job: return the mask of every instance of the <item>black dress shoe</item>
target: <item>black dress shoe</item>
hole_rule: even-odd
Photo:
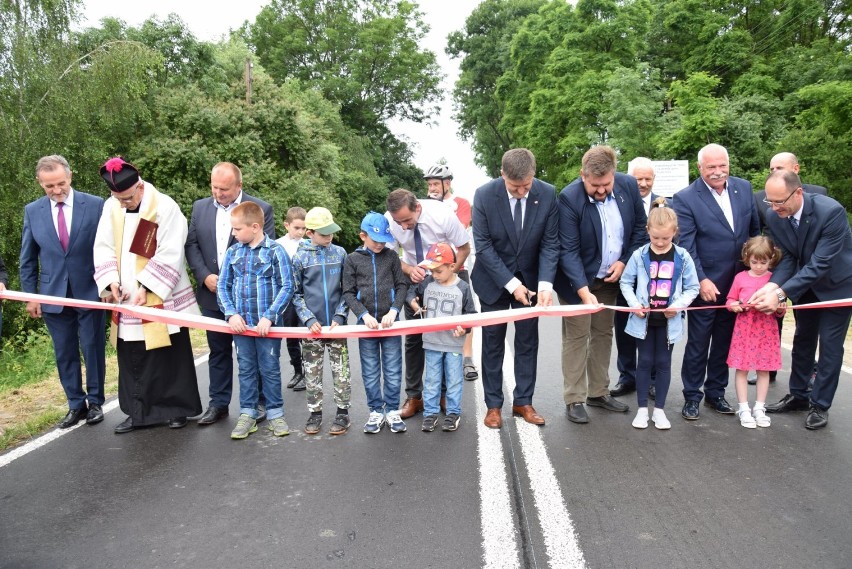
[[[726,400],[724,396],[721,396],[717,398],[709,398],[705,399],[704,403],[705,405],[713,408],[717,413],[724,414],[733,414],[736,412],[734,410]]]
[[[292,390],[300,381],[304,383],[304,375],[300,372],[296,372],[292,377],[288,383],[286,387]]]
[[[90,404],[87,414],[86,419],[86,424],[93,425],[102,422],[104,418],[104,414],[100,405]]]
[[[229,416],[229,411],[227,407],[223,408],[217,407],[210,405],[203,415],[198,419],[197,423],[203,426],[212,424],[216,422],[220,419]]]
[[[767,405],[766,410],[767,413],[783,413],[793,411],[801,411],[809,409],[809,402],[804,399],[798,398],[793,395],[788,393],[779,402]]]
[[[699,406],[697,401],[686,401],[682,409],[682,418],[689,420],[697,420],[699,417]]]
[[[610,411],[617,412],[626,412],[630,409],[628,405],[616,400],[610,395],[591,398],[587,398],[586,404],[590,406],[603,408]]]
[[[805,423],[805,427],[810,430],[814,430],[821,429],[827,426],[828,420],[828,410],[824,410],[811,404]]]
[[[81,407],[83,408],[69,410],[65,417],[57,425],[59,429],[66,429],[74,425],[80,421],[86,418],[88,412],[86,407]]]
[[[610,396],[617,397],[629,394],[635,392],[636,388],[635,385],[627,382],[620,382],[616,384],[615,388],[610,390]]]
[[[653,384],[649,386],[648,397],[648,398],[652,400],[656,400],[656,392],[655,385]]]
[[[175,429],[185,427],[187,424],[187,419],[184,415],[184,417],[177,417],[171,418],[168,422],[168,428]]]
[[[132,418],[128,417],[127,419],[118,425],[114,429],[114,433],[119,434],[130,432],[135,428],[132,421]]]
[[[581,424],[588,423],[589,419],[584,406],[582,403],[572,403],[567,405],[567,417],[571,422]]]

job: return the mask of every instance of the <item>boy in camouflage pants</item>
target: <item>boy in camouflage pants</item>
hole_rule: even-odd
[[[325,208],[318,207],[310,210],[305,217],[308,240],[301,241],[292,260],[295,285],[294,303],[298,317],[313,334],[321,334],[323,326],[333,327],[346,323],[348,309],[343,299],[342,288],[342,270],[346,254],[343,248],[332,243],[333,234],[341,229],[333,220],[331,213]],[[351,387],[347,339],[325,339],[313,337],[302,339],[302,358],[307,390],[306,394],[307,406],[310,414],[303,432],[313,435],[318,433],[322,422],[323,374],[323,361],[326,348],[328,349],[334,385],[334,400],[337,406],[336,414],[329,431],[333,435],[344,434],[351,424],[348,413],[351,396]]]

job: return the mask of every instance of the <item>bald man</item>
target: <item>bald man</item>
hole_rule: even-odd
[[[780,152],[771,158],[769,168],[771,174],[778,170],[791,171],[798,175],[800,171],[800,165],[797,156],[790,152]],[[766,222],[766,213],[768,209],[764,201],[766,197],[766,189],[758,191],[754,195],[755,205],[759,214],[761,232],[765,232]],[[802,184],[803,192],[817,194],[827,196],[828,194],[826,187],[810,184]]]

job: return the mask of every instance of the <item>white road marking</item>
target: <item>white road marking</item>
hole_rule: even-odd
[[[15,460],[33,451],[38,449],[86,424],[83,420],[76,425],[67,429],[55,429],[5,454],[0,456],[0,468],[6,466]],[[102,409],[105,414],[119,407],[118,399],[117,398],[103,405]],[[195,368],[209,360],[209,353],[194,359]]]
[[[476,394],[476,420],[478,440],[479,481],[480,497],[480,516],[482,528],[483,569],[516,569],[521,567],[518,546],[518,533],[513,515],[506,469],[500,431],[486,427],[483,422],[486,411],[480,369],[480,379],[474,382]],[[474,361],[481,361],[481,332],[474,335]]]
[[[536,516],[540,524],[549,561],[549,567],[556,567],[568,569],[585,569],[586,565],[570,515],[568,511],[551,462],[548,456],[541,432],[542,428],[525,422],[521,417],[514,420],[518,432],[522,455],[530,481],[530,485],[535,505]],[[504,390],[510,398],[515,385],[513,362],[513,346],[507,341],[503,372],[504,378]]]

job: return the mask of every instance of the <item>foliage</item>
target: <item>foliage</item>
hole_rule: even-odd
[[[748,178],[758,189],[766,179],[768,161],[776,152],[791,151],[799,155],[804,181],[826,185],[832,195],[852,211],[852,149],[849,96],[852,85],[852,19],[848,0],[701,1],[697,0],[579,0],[574,7],[562,1],[487,0],[468,17],[464,29],[450,35],[448,53],[461,58],[462,73],[454,90],[461,135],[473,141],[478,161],[494,173],[506,148],[525,145],[536,154],[540,176],[560,186],[575,178],[581,156],[591,144],[607,143],[617,148],[623,164],[639,154],[655,159],[687,159],[694,165],[697,151],[710,141],[725,145],[730,153],[732,175]]]

